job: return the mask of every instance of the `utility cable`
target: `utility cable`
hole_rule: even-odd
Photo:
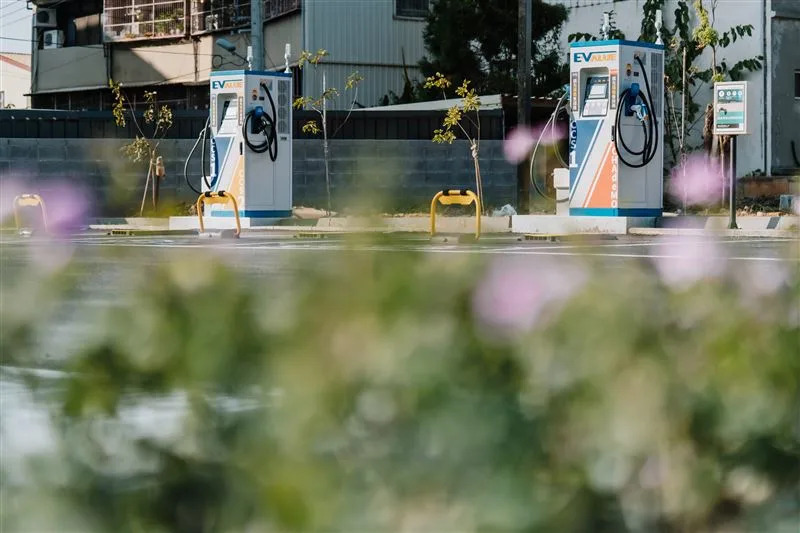
[[[537,193],[544,198],[559,203],[564,203],[570,200],[570,197],[560,200],[549,195],[541,189],[534,177],[534,166],[535,158],[544,135],[550,125],[551,131],[551,139],[555,139],[555,124],[558,114],[567,95],[566,92],[559,100],[554,111],[548,119],[541,131],[536,143],[530,159],[529,170],[530,181]],[[556,146],[555,150],[559,160],[565,168],[567,167]]]
[[[198,146],[202,141],[201,158],[201,169],[203,181],[208,189],[211,190],[211,185],[208,180],[205,164],[206,164],[206,151],[205,147],[207,139],[207,134],[210,124],[210,117],[206,122],[204,127],[198,137],[185,161],[184,170],[184,177],[187,184],[196,194],[200,195],[202,192],[193,186],[189,179],[188,172],[188,168],[190,161],[194,154]]]

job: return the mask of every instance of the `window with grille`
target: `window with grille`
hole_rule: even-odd
[[[273,19],[300,9],[301,7],[301,0],[265,0],[265,4],[264,19],[266,20]]]
[[[251,0],[191,0],[191,30],[193,34],[248,27],[250,23]]]
[[[185,35],[184,0],[104,0],[103,29],[105,41],[123,41],[160,38],[175,38]]]
[[[429,0],[396,0],[396,15],[400,17],[421,18],[427,17],[429,10]]]

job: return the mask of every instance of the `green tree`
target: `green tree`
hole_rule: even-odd
[[[438,0],[433,2],[424,33],[424,40],[428,55],[420,63],[421,72],[428,78],[442,71],[455,79],[470,79],[478,94],[517,93],[518,0]],[[567,68],[563,63],[558,44],[560,31],[567,17],[565,6],[547,4],[540,0],[533,0],[532,47],[532,90],[534,95],[545,95],[557,89],[566,82]]]
[[[173,113],[171,108],[165,105],[159,105],[156,91],[145,91],[144,95],[146,106],[141,118],[143,123],[138,120],[133,105],[122,90],[122,85],[110,79],[108,83],[114,98],[114,104],[112,110],[116,125],[120,127],[126,127],[128,117],[136,128],[136,135],[135,139],[121,148],[125,156],[134,163],[148,162],[148,170],[139,215],[143,215],[146,201],[147,193],[152,181],[152,208],[157,210],[159,181],[163,176],[163,160],[159,153],[160,144],[173,124]]]
[[[482,183],[479,159],[480,137],[480,118],[479,113],[481,104],[480,99],[473,88],[470,88],[470,80],[463,80],[462,84],[454,90],[456,95],[460,98],[459,102],[449,108],[446,116],[443,121],[442,128],[434,130],[433,142],[440,144],[452,144],[457,138],[456,131],[460,131],[469,142],[470,151],[474,166],[476,191],[479,202],[479,207],[483,209],[484,201],[482,191]],[[451,81],[441,74],[437,72],[435,76],[427,78],[424,87],[428,89],[437,89],[441,91],[445,100],[447,100],[446,92],[451,86]]]
[[[305,96],[296,98],[293,103],[294,109],[309,109],[315,111],[319,116],[319,124],[314,120],[307,121],[302,127],[303,133],[317,135],[322,133],[323,141],[328,217],[332,212],[331,204],[330,153],[329,139],[334,137],[347,121],[356,104],[358,92],[358,86],[364,78],[356,71],[348,75],[345,81],[345,90],[352,91],[353,96],[348,108],[348,113],[345,119],[331,135],[328,130],[327,107],[329,102],[337,98],[342,93],[335,87],[328,85],[323,71],[323,91],[317,96]],[[299,62],[299,68],[303,69],[310,65],[313,69],[317,69],[328,54],[327,50],[321,49],[314,53],[303,50]]]

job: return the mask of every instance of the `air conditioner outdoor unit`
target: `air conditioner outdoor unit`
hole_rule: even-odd
[[[37,8],[34,17],[33,28],[53,28],[57,27],[56,14],[56,9],[41,8]]]
[[[64,44],[64,32],[60,30],[51,30],[44,32],[43,39],[44,39],[43,48],[46,49],[61,48]]]

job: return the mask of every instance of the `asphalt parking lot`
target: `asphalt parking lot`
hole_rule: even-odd
[[[186,250],[199,251],[210,250],[221,251],[232,260],[233,266],[245,266],[254,262],[267,269],[273,259],[277,261],[283,254],[300,253],[327,253],[336,251],[401,253],[408,252],[479,255],[551,256],[555,257],[578,256],[603,258],[613,262],[679,255],[682,244],[707,245],[721,251],[727,261],[769,261],[792,262],[800,261],[800,240],[780,238],[723,238],[711,236],[699,238],[675,237],[601,236],[540,238],[529,240],[521,236],[486,237],[477,242],[462,242],[455,236],[438,236],[432,239],[426,235],[410,234],[349,236],[340,234],[300,233],[244,233],[240,239],[227,239],[189,235],[168,235],[134,236],[91,233],[72,236],[59,241],[81,251],[75,256],[78,261],[90,263],[102,257],[105,250],[114,248],[127,250],[144,261],[171,257],[172,253]],[[25,250],[36,246],[52,246],[52,241],[14,235],[5,235],[0,242],[3,258],[12,261],[24,260]]]

